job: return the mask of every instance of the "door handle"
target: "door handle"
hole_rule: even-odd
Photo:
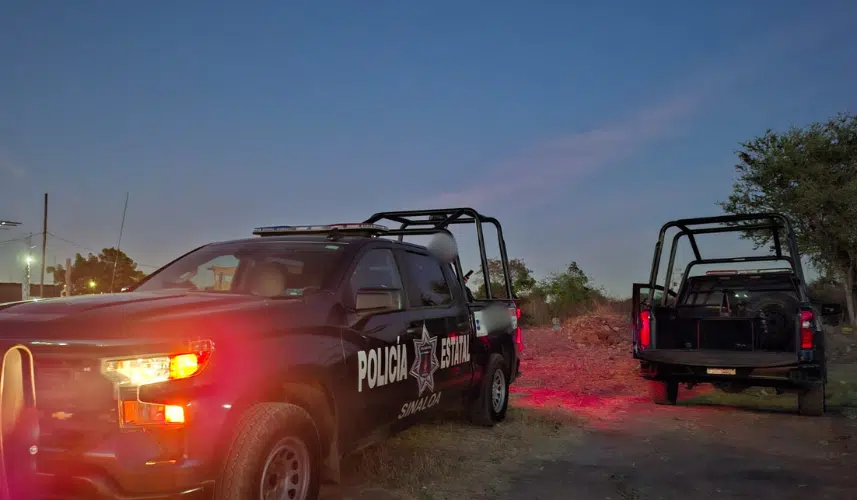
[[[413,336],[420,336],[422,332],[422,326],[418,326],[420,327],[411,327],[406,330],[406,333]]]

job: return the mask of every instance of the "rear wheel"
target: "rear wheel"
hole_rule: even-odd
[[[678,391],[678,382],[672,381],[649,381],[649,389],[651,398],[654,403],[660,405],[675,405],[677,401]]]
[[[478,396],[470,403],[469,418],[472,423],[484,426],[491,426],[505,419],[508,407],[509,397],[509,388],[508,369],[504,357],[497,353],[490,354]]]
[[[262,403],[253,406],[247,410],[238,423],[221,472],[215,495],[215,500],[314,500],[318,497],[320,485],[320,440],[313,421],[304,409],[294,405],[282,403]]]
[[[798,398],[798,406],[799,414],[806,416],[822,416],[825,411],[825,386],[824,382],[820,382],[814,384],[807,389],[799,393]]]

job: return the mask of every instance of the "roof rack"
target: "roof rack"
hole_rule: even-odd
[[[491,224],[496,228],[507,296],[511,299],[515,298],[513,293],[508,265],[508,257],[501,225],[497,219],[481,214],[473,208],[465,207],[452,208],[379,212],[366,219],[363,223],[372,224],[385,220],[400,224],[398,229],[391,228],[384,236],[398,236],[398,240],[403,241],[405,235],[429,235],[443,232],[450,234],[448,226],[462,224],[474,224],[476,228],[482,273],[488,299],[493,299],[488,268],[488,260],[485,248],[485,242],[483,224]],[[456,256],[455,263],[456,274],[462,279],[462,271],[460,261]]]

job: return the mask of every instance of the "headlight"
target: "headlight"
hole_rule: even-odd
[[[102,361],[101,373],[118,386],[133,387],[167,381],[187,378],[195,375],[200,372],[207,362],[213,349],[212,341],[200,341],[193,343],[186,352],[171,354],[162,354],[122,358],[106,359]]]

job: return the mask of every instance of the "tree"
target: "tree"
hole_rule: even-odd
[[[71,271],[70,295],[77,295],[102,292],[113,292],[132,285],[136,283],[145,276],[145,273],[137,268],[137,264],[123,252],[114,248],[104,248],[99,255],[88,254],[85,259],[79,252],[73,260]],[[66,271],[63,265],[47,267],[46,271],[53,274],[54,283],[65,287]],[[114,262],[116,262],[115,277],[114,273]]]
[[[537,283],[536,279],[532,276],[532,270],[528,268],[523,259],[517,258],[509,260],[509,267],[513,290],[516,295],[520,296],[524,296],[530,293]],[[488,259],[488,271],[492,294],[496,298],[508,298],[506,293],[505,284],[505,277],[502,267],[502,263],[500,259]],[[486,297],[486,290],[481,268],[473,274],[473,282],[478,284],[474,295],[477,297]]]
[[[833,276],[841,283],[846,294],[846,304],[851,324],[857,323],[855,312],[855,284],[857,280],[857,217],[857,117],[849,114],[841,114],[823,123],[814,123],[805,128],[793,128],[782,134],[769,130],[763,135],[743,144],[737,154],[740,162],[735,166],[738,176],[728,200],[719,204],[727,213],[737,214],[772,211],[784,213],[793,220],[799,248],[821,272]],[[745,232],[744,237],[753,240],[758,248],[771,243],[772,235],[759,232]]]
[[[603,293],[592,283],[590,279],[580,268],[576,262],[571,262],[563,273],[553,273],[539,283],[537,287],[537,293],[545,297],[550,305],[551,313],[556,317],[569,315],[575,309],[581,306],[587,306],[596,301],[604,298]]]

